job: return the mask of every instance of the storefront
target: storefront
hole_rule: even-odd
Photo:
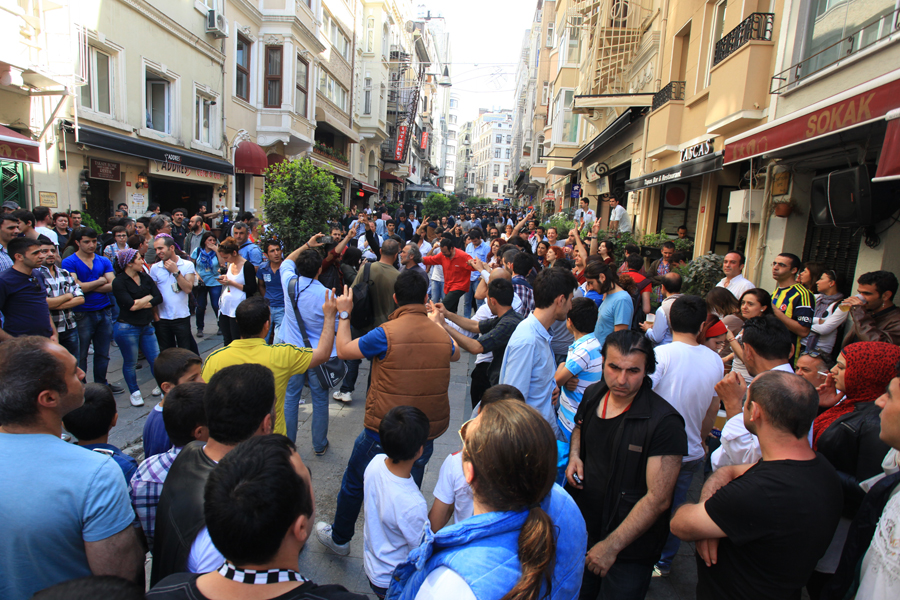
[[[27,206],[25,190],[26,172],[26,164],[40,164],[40,154],[39,143],[7,127],[0,126],[0,202],[13,201],[23,208]],[[49,196],[46,197],[49,205]]]
[[[372,206],[378,197],[378,188],[353,178],[351,185],[351,194],[350,205],[358,208]]]

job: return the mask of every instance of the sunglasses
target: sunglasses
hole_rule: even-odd
[[[35,277],[30,277],[28,281],[32,284],[33,288],[37,291],[42,291],[42,289],[40,284]]]
[[[469,426],[475,419],[470,419],[463,423],[460,428],[458,434],[463,445],[465,448],[467,430]]]
[[[808,356],[815,359],[822,358],[824,354],[817,351],[805,351],[800,354],[800,356]]]

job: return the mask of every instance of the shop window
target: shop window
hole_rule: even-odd
[[[266,46],[265,50],[266,54],[265,69],[265,85],[264,106],[267,108],[280,108],[282,100],[282,66],[283,50],[282,46]]]
[[[296,87],[294,112],[299,115],[304,117],[308,117],[308,97],[309,75],[309,64],[298,55],[297,60],[295,82]]]
[[[146,96],[146,127],[164,133],[171,133],[172,82],[147,70],[145,78]]]
[[[235,77],[235,95],[244,100],[249,102],[250,96],[250,76],[251,42],[246,38],[239,34],[237,37],[235,59],[236,74]]]
[[[659,205],[660,209],[658,231],[676,232],[679,226],[687,226],[691,187],[690,183],[683,183],[679,182],[667,184],[661,188]]]
[[[109,115],[113,115],[113,60],[110,55],[89,45],[87,56],[88,63],[85,71],[87,78],[86,84],[80,88],[80,103],[82,107],[101,113]]]
[[[202,144],[212,146],[215,140],[213,133],[215,129],[215,110],[216,102],[214,98],[200,93],[195,93],[195,129],[194,140]]]

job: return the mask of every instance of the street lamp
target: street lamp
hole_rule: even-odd
[[[441,77],[438,82],[438,86],[447,88],[452,86],[451,79],[450,81],[449,71],[447,66],[445,66]]]

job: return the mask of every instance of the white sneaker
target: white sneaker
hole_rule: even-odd
[[[160,396],[161,394],[161,390],[159,386],[157,386],[151,391],[152,396]]]
[[[342,399],[342,393],[338,390],[333,393],[332,398],[339,401]]]
[[[90,345],[88,349],[88,355],[93,355],[94,353],[94,349],[92,345]]]
[[[333,394],[333,399],[339,401],[343,403],[350,403],[352,400],[352,394],[349,392],[343,392],[338,391]]]
[[[332,534],[332,526],[324,522],[317,522],[315,530],[318,541],[334,553],[341,556],[347,556],[350,552],[350,546],[349,542],[344,544],[338,544],[333,541]]]
[[[130,399],[132,406],[139,407],[145,405],[140,391],[137,391],[131,394]]]

